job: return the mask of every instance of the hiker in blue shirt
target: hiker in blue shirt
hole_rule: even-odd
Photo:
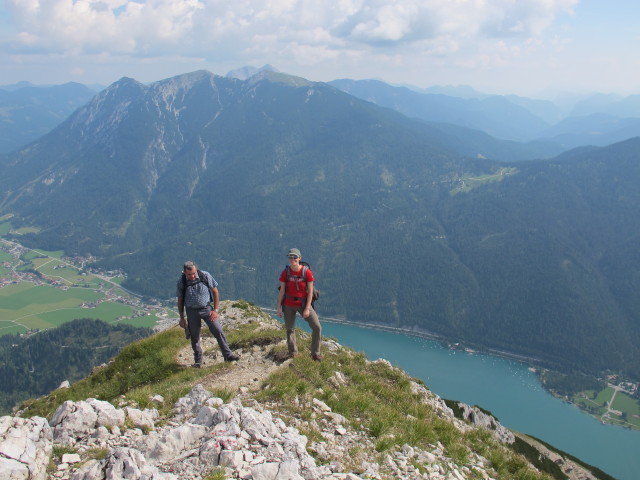
[[[184,328],[190,338],[194,356],[194,368],[201,368],[203,361],[203,354],[200,342],[201,321],[205,322],[212,334],[216,339],[221,350],[225,361],[238,361],[240,357],[231,351],[221,326],[218,313],[219,301],[218,283],[208,272],[199,270],[193,261],[186,261],[183,267],[183,273],[177,283],[177,301],[180,318],[180,326]],[[213,298],[213,306],[210,305]]]

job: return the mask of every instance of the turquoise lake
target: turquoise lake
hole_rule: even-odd
[[[548,394],[541,386],[535,374],[529,371],[526,365],[503,358],[449,350],[435,341],[408,335],[323,321],[323,337],[334,337],[342,344],[364,353],[371,361],[382,357],[424,382],[430,390],[444,398],[458,400],[471,405],[477,405],[491,411],[506,427],[535,436],[621,480],[636,480],[640,478],[640,432],[602,424],[597,420],[576,408]],[[298,318],[297,325],[308,331],[306,322]]]

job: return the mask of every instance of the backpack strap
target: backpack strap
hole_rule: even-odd
[[[300,296],[293,296],[287,294],[287,287],[291,277],[291,270],[289,265],[286,266],[287,276],[287,283],[285,286],[285,293],[284,297],[291,300],[304,302],[308,295]],[[301,276],[306,286],[308,283],[306,280],[306,272],[308,268],[307,265],[303,265],[302,268]]]
[[[198,279],[199,281],[189,286],[195,285],[197,283],[204,283],[207,287],[209,294],[210,300],[213,301],[212,293],[211,292],[211,288],[209,284],[206,275],[202,271],[198,269],[197,271]],[[182,298],[184,299],[186,294],[187,284],[186,276],[183,271],[181,281],[182,279]]]

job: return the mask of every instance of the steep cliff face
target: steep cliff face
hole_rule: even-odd
[[[536,451],[536,467],[512,450],[517,437],[479,409],[460,404],[454,407],[465,418],[458,418],[442,399],[384,360],[370,361],[331,340],[323,341],[324,360],[318,364],[303,356],[288,360],[280,323],[245,302],[223,302],[222,316],[232,347],[243,356],[236,365],[224,364],[212,337],[204,337],[205,363],[203,369],[190,369],[191,351],[172,320],[166,324],[169,329],[127,348],[109,364],[95,370],[89,378],[30,403],[21,415],[29,418],[3,417],[0,422],[0,472],[4,478],[97,480],[102,479],[201,479],[205,478],[354,480],[359,479],[461,479],[552,478],[537,471],[552,464],[556,478],[598,478],[584,470],[564,477],[560,465],[569,468],[561,456],[553,452],[555,463]],[[143,362],[162,363],[161,358],[143,359],[145,351],[152,356],[169,346],[171,365],[160,365],[156,381],[136,379]],[[386,413],[396,418],[392,425],[372,412],[393,398]],[[358,403],[374,402],[355,416],[349,410],[355,395]],[[89,385],[103,399],[79,398]],[[310,339],[300,332],[302,343],[305,349]]]

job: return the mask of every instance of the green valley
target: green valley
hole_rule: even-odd
[[[48,251],[37,249],[29,249],[16,242],[0,237],[0,336],[10,334],[21,334],[54,328],[74,319],[91,317],[115,324],[126,324],[138,327],[152,327],[159,321],[176,316],[174,312],[157,302],[143,302],[140,297],[123,289],[120,285],[124,278],[121,272],[103,272],[92,269],[89,265],[92,259],[79,257],[65,258],[62,251]],[[4,231],[9,231],[6,220],[0,227]]]
[[[633,429],[640,430],[640,405],[638,383],[617,375],[608,375],[600,380],[591,376],[579,374],[565,374],[555,371],[543,370],[538,372],[539,379],[546,390],[556,397],[574,405],[598,419],[603,423],[611,424]]]
[[[618,385],[609,384],[604,390],[598,391],[590,391],[580,392],[572,396],[571,402],[580,408],[599,419],[604,423],[608,423],[634,429],[640,429],[640,402],[631,396],[637,392],[637,385],[634,385],[631,390],[627,390],[623,387]]]

